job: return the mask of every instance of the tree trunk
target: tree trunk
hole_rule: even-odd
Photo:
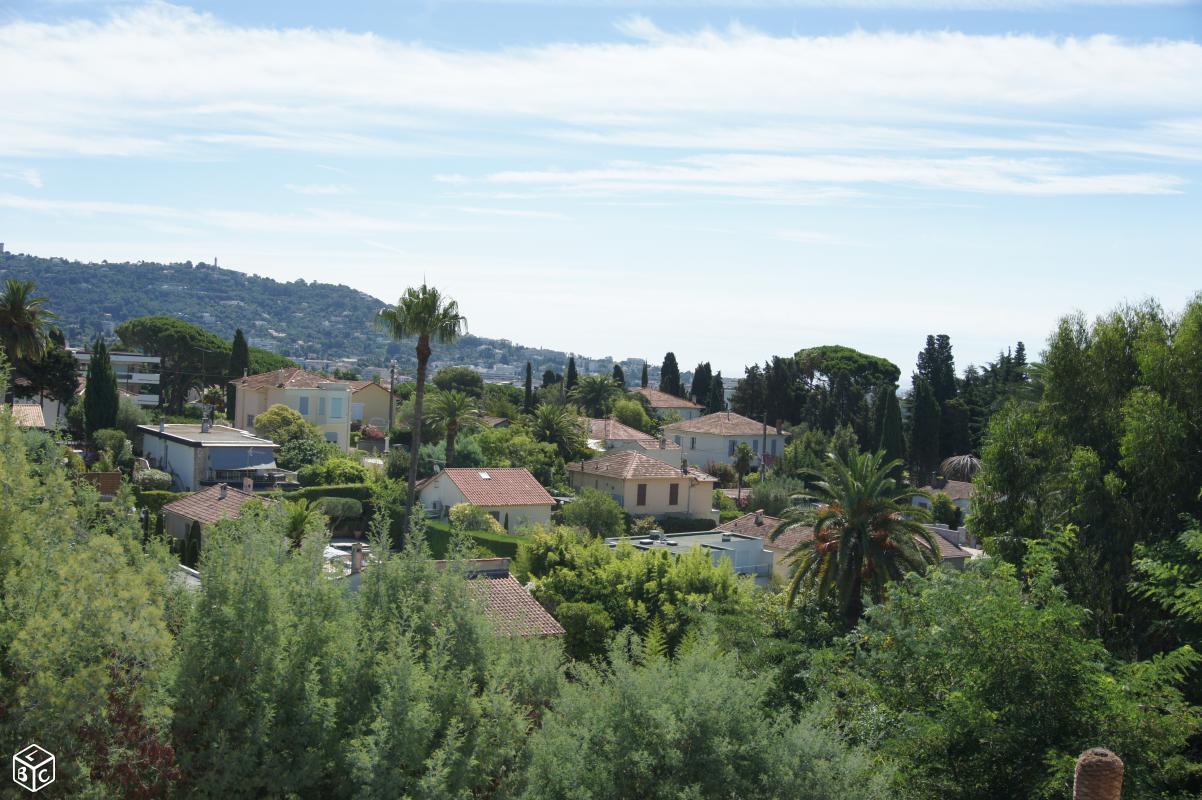
[[[1122,760],[1112,752],[1103,748],[1091,748],[1080,755],[1077,761],[1074,780],[1073,800],[1120,800],[1124,768]]]
[[[414,418],[411,431],[411,448],[404,530],[401,537],[402,547],[407,536],[409,522],[415,504],[418,461],[421,442],[421,435],[424,395],[427,367],[431,352],[428,335],[419,337],[416,349],[417,363],[416,388],[414,399]]]

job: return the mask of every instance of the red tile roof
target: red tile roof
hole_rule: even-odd
[[[118,471],[112,472],[90,472],[82,474],[80,477],[87,482],[91,483],[98,491],[102,497],[114,497],[120,489],[122,474]]]
[[[187,519],[197,521],[204,525],[212,524],[225,519],[237,519],[248,502],[255,501],[266,505],[268,501],[263,498],[227,485],[225,498],[220,497],[222,485],[218,484],[164,505],[162,511],[169,511]]]
[[[812,538],[814,530],[807,526],[798,526],[787,529],[775,541],[770,538],[777,525],[782,521],[778,518],[757,512],[748,514],[717,526],[717,530],[723,530],[763,539],[765,548],[783,552],[789,552],[802,542]],[[760,524],[756,522],[757,513],[762,515]]]
[[[236,379],[230,382],[239,387],[254,389],[274,387],[279,388],[318,388],[321,384],[334,383],[348,383],[310,372],[298,367],[291,367]]]
[[[945,536],[943,531],[932,525],[927,525],[927,529],[934,534],[943,559],[967,559],[971,558],[971,554],[949,539]]]
[[[508,506],[553,505],[555,501],[541,484],[525,468],[448,468],[439,473],[453,482],[470,504],[481,506]]]
[[[513,576],[508,574],[503,577],[479,577],[470,579],[467,585],[472,594],[482,601],[486,615],[501,633],[508,636],[561,636],[565,632],[563,628]]]
[[[640,388],[631,390],[634,393],[643,395],[649,402],[652,408],[674,408],[701,409],[702,406],[689,400],[653,388]]]
[[[589,433],[589,438],[606,441],[613,440],[635,440],[640,441],[644,440],[657,442],[657,440],[649,434],[622,423],[612,416],[604,419],[588,419]]]
[[[507,425],[511,422],[508,418],[489,415],[481,415],[480,419],[483,426],[491,428],[495,428]]]
[[[763,423],[730,411],[724,411],[674,423],[665,427],[665,431],[712,434],[726,436],[760,436],[764,430]],[[771,436],[779,435],[774,428],[769,427],[766,432]]]
[[[600,475],[625,480],[651,478],[682,478],[683,474],[680,468],[672,466],[662,461],[632,450],[613,451],[604,456],[584,462],[572,462],[567,465],[568,471],[592,475]],[[716,483],[717,479],[690,465],[687,472],[693,480]]]
[[[922,487],[922,490],[933,493],[941,493],[945,494],[952,500],[970,500],[973,495],[973,483],[964,481],[947,480],[942,482],[941,486],[934,486],[930,485]]]
[[[11,413],[14,420],[18,426],[25,428],[30,428],[43,429],[47,427],[41,406],[29,404],[16,404],[11,407]]]

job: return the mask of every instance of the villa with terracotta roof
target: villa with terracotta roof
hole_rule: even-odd
[[[270,372],[249,376],[230,381],[236,387],[235,425],[253,431],[255,417],[274,405],[281,404],[298,412],[309,422],[316,426],[326,440],[335,443],[345,451],[349,449],[352,416],[353,388],[351,383],[332,379],[297,367],[290,367]]]
[[[435,561],[436,566],[444,569],[451,566],[463,569],[469,592],[483,607],[484,613],[499,633],[512,637],[527,637],[562,636],[565,632],[559,622],[547,612],[521,583],[509,573],[509,558],[485,558],[459,562]]]
[[[634,516],[681,517],[700,519],[717,519],[718,512],[713,509],[713,493],[717,479],[686,463],[676,467],[644,454],[630,450],[615,450],[606,455],[589,461],[568,463],[567,469],[571,486],[578,491],[585,488],[595,489],[609,495]]]
[[[165,532],[182,541],[187,537],[193,523],[199,523],[202,533],[205,528],[223,520],[239,518],[247,504],[253,502],[266,505],[267,501],[259,496],[222,484],[218,484],[181,498],[163,506],[162,511]]]
[[[10,408],[11,416],[19,427],[44,430],[48,427],[41,405],[15,403]]]
[[[620,450],[632,450],[673,465],[680,464],[681,452],[679,446],[662,438],[657,438],[623,423],[612,417],[601,419],[585,419],[588,427],[587,435],[590,447],[601,452]]]
[[[423,481],[418,488],[418,497],[427,514],[440,518],[445,517],[451,507],[463,503],[470,503],[487,511],[511,533],[527,525],[548,524],[556,503],[543,486],[525,468],[448,468]]]
[[[391,391],[380,383],[368,380],[348,381],[351,391],[351,422],[357,422],[384,430],[388,428],[390,404],[395,409],[400,407]]]
[[[702,406],[689,400],[659,390],[646,387],[631,389],[631,393],[640,395],[646,398],[652,410],[658,417],[663,418],[670,413],[675,413],[682,420],[689,420],[699,417],[704,410]]]
[[[947,495],[955,506],[960,509],[965,518],[970,513],[973,494],[973,482],[950,480],[937,478],[929,485],[921,487],[921,490],[933,495],[941,493]],[[912,505],[928,509],[932,506],[926,497],[915,495],[912,499]]]
[[[758,468],[761,455],[766,455],[768,463],[783,454],[787,436],[778,429],[764,427],[763,423],[730,411],[723,411],[671,424],[664,428],[664,434],[682,448],[683,456],[693,463],[702,464],[717,463],[732,464],[737,446],[744,442],[751,448],[754,456],[752,467]]]

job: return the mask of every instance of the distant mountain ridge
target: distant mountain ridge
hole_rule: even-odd
[[[253,344],[295,359],[355,359],[365,366],[384,366],[394,357],[402,371],[412,368],[414,359],[412,344],[394,342],[373,327],[373,318],[386,302],[348,286],[304,281],[285,282],[202,263],[110,262],[93,263],[0,252],[0,280],[15,278],[33,280],[73,346],[83,346],[99,334],[126,320],[147,315],[168,314],[200,326],[228,340],[239,327]],[[471,364],[524,364],[529,359],[540,372],[547,366],[561,367],[568,358],[567,352],[518,346],[508,341],[470,335],[449,346],[435,345],[434,360]]]

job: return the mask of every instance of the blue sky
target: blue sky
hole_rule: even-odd
[[[660,357],[670,348],[686,366],[708,359],[730,376],[752,361],[814,345],[840,343],[892,358],[907,375],[927,333],[951,334],[959,365],[983,361],[1020,338],[1037,352],[1059,315],[1078,309],[1092,315],[1150,296],[1175,309],[1202,286],[1202,5],[1196,2],[1005,0],[799,0],[490,2],[160,3],[17,2],[0,10],[0,237],[9,250],[96,260],[204,260],[262,275],[346,283],[387,299],[425,277],[461,301],[474,332],[594,355]]]

